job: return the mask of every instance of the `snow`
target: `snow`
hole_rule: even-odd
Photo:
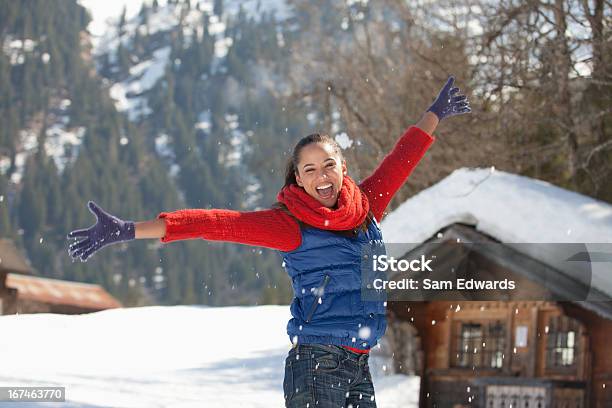
[[[22,65],[25,61],[25,53],[32,53],[35,49],[37,45],[37,42],[31,39],[27,39],[23,40],[19,39],[13,39],[12,35],[7,35],[3,42],[2,47],[4,54],[8,56],[11,65]]]
[[[403,203],[382,221],[381,226],[385,243],[402,243],[403,245],[389,246],[389,255],[400,256],[412,248],[434,236],[440,230],[454,223],[465,223],[503,243],[584,243],[589,252],[611,252],[612,236],[612,205],[556,186],[547,182],[497,170],[493,168],[483,169],[463,168],[456,170],[440,182],[420,192]],[[612,276],[608,262],[591,263],[592,285],[612,296]],[[568,262],[561,264],[559,258],[553,259],[555,254],[541,253],[543,246],[520,245],[513,248],[559,268],[570,275],[576,267]]]
[[[143,0],[104,0],[77,0],[81,5],[90,11],[92,18],[87,30],[92,34],[92,44],[96,55],[117,49],[119,39],[115,27],[109,27],[117,24],[124,7],[126,8],[126,32],[132,32],[141,27],[138,14],[143,4]],[[291,16],[290,8],[283,0],[256,0],[224,1],[224,16],[217,16],[213,14],[213,0],[192,1],[191,10],[184,16],[183,26],[189,29],[184,32],[190,36],[192,28],[201,26],[203,13],[210,15],[210,34],[224,34],[226,25],[223,20],[228,16],[236,16],[241,6],[248,16],[257,20],[262,12],[275,12],[277,20],[285,19]],[[149,34],[169,30],[178,26],[184,4],[177,5],[168,5],[166,1],[160,0],[158,11],[150,14],[148,20]],[[199,2],[200,11],[196,11],[196,6]],[[150,5],[150,1],[145,2]]]
[[[106,32],[108,24],[112,21],[118,20],[124,7],[126,8],[126,20],[138,14],[143,2],[142,0],[106,0],[102,1],[98,0],[78,0],[78,3],[89,10],[92,18],[87,30],[92,34],[94,43]]]
[[[0,337],[0,386],[66,386],[67,403],[44,403],[45,407],[191,407],[283,407],[282,385],[284,370],[284,360],[290,348],[290,341],[286,334],[286,322],[290,318],[288,306],[225,307],[182,306],[166,307],[149,307],[109,310],[96,313],[74,316],[49,314],[0,316],[0,332],[12,334]],[[415,407],[418,396],[419,378],[400,375],[386,375],[380,370],[372,370],[378,403],[381,408]],[[373,355],[371,367],[379,367],[382,361]],[[22,407],[36,405],[23,403]]]
[[[174,162],[176,158],[174,151],[171,145],[171,138],[168,134],[164,133],[160,133],[154,140],[155,144],[155,149],[158,155],[162,158],[168,163],[169,167],[169,174],[172,178],[176,178],[180,172],[180,166]]]
[[[21,181],[25,170],[25,165],[28,157],[35,153],[38,145],[37,136],[35,132],[29,129],[19,131],[19,142],[17,146],[17,152],[15,155],[15,170],[11,175],[11,182],[18,185]],[[5,164],[3,167],[3,173],[9,169],[10,163],[10,158],[7,156],[3,156],[3,163]]]
[[[318,121],[317,116],[317,112],[315,111],[311,112],[309,112],[306,116],[307,119],[310,126],[314,126],[316,125]]]
[[[179,175],[180,171],[181,170],[179,165],[175,163],[174,163],[170,165],[169,172],[170,177],[175,178]],[[183,199],[182,196],[181,199]]]
[[[52,157],[58,170],[60,173],[64,171],[66,165],[73,163],[76,158],[86,130],[86,127],[79,127],[73,130],[66,130],[65,127],[58,123],[55,123],[46,130],[45,151],[48,156]],[[66,149],[70,149],[72,153],[66,154]]]
[[[612,205],[556,186],[547,182],[492,169],[478,169],[460,168],[435,185],[416,194],[387,216],[382,223],[385,242],[423,242],[442,228],[456,222],[462,222],[475,225],[476,229],[484,232],[504,242],[530,242],[534,243],[573,242],[599,242],[612,243]],[[414,214],[418,214],[418,222],[413,222]],[[571,227],[571,235],[566,234]]]
[[[228,114],[230,113],[224,115],[225,121],[225,130],[229,140],[229,145],[226,149],[224,145],[220,151],[221,162],[222,161],[226,167],[240,166],[242,157],[246,154],[250,152],[252,148],[249,139],[254,133],[251,131],[243,132],[239,126],[239,119],[237,114]]]
[[[220,21],[219,16],[215,15],[211,15],[209,19],[209,23],[208,30],[209,34],[212,35],[222,34],[225,32],[226,26],[224,22]]]
[[[276,21],[287,20],[292,14],[289,6],[286,1],[282,0],[224,0],[224,9],[229,13],[233,15],[238,13],[240,6],[248,17],[258,20],[261,13],[265,12],[270,13],[274,12]]]
[[[110,89],[110,96],[114,99],[117,110],[127,112],[130,120],[133,121],[144,115],[151,113],[146,97],[141,94],[151,89],[164,74],[165,68],[168,62],[171,50],[169,46],[154,50],[152,59],[140,63],[130,68],[130,76],[127,80],[113,84]]]
[[[174,159],[174,153],[170,145],[170,139],[169,135],[165,133],[160,133],[155,139],[155,148],[157,153],[160,157]]]
[[[216,58],[220,59],[225,57],[233,43],[233,39],[229,37],[223,37],[215,40],[214,47],[214,54]]]
[[[153,87],[158,80],[162,77],[172,49],[168,46],[154,51],[152,59],[141,63],[130,68],[130,75],[140,78],[128,88],[128,91],[136,93],[141,93]]]
[[[46,155],[53,159],[59,173],[62,173],[66,166],[76,159],[86,131],[84,126],[69,128],[69,109],[71,102],[68,98],[51,102],[48,116],[44,142],[44,148]],[[32,155],[38,150],[38,129],[28,128],[19,131],[19,141],[15,158],[15,170],[11,175],[11,181],[16,184],[20,183],[23,177],[27,160]],[[10,166],[10,158],[6,156],[0,156],[0,174],[6,174]]]
[[[263,196],[261,192],[262,187],[260,181],[252,173],[248,173],[246,177],[249,183],[245,188],[244,198],[242,204],[244,208],[251,209],[255,209],[257,204],[262,200]]]
[[[206,110],[206,111],[201,112],[198,116],[197,122],[195,123],[194,128],[197,129],[204,131],[209,131],[211,128],[211,114],[210,110]]]
[[[353,144],[353,140],[348,136],[346,132],[338,133],[335,137],[335,141],[339,144],[342,149],[346,149],[351,147]]]
[[[181,8],[174,5],[167,5],[162,7],[156,12],[150,14],[148,20],[148,25],[150,29],[149,33],[152,34],[156,32],[168,31],[178,25],[180,20],[180,12]]]
[[[129,49],[134,33],[138,32],[142,35],[151,35],[176,29],[180,24],[183,31],[186,44],[188,46],[194,31],[202,35],[206,15],[209,22],[207,27],[214,40],[214,58],[212,62],[212,72],[225,72],[224,60],[234,41],[225,35],[228,19],[235,18],[241,7],[249,17],[258,20],[261,13],[274,11],[277,17],[285,19],[290,15],[289,6],[282,0],[224,1],[223,15],[213,15],[213,0],[191,1],[191,9],[187,10],[186,3],[169,4],[165,1],[160,1],[157,11],[150,10],[144,22],[139,14],[143,1],[116,0],[107,2],[92,0],[80,0],[80,4],[90,10],[93,19],[88,28],[92,36],[93,54],[100,64],[100,57],[107,54],[112,65],[117,63],[117,50],[120,44]],[[111,85],[109,91],[111,98],[115,100],[117,109],[127,113],[131,121],[138,120],[141,116],[150,114],[151,110],[143,93],[148,90],[163,76],[170,52],[169,46],[155,51],[152,59],[131,67],[129,78]],[[123,31],[119,32],[117,25],[124,7],[126,7],[126,19]],[[111,72],[117,71],[117,66],[110,68]]]

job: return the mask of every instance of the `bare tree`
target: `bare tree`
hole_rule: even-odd
[[[303,1],[293,3],[298,15],[303,17],[300,25],[308,27],[301,40],[294,48],[291,75],[294,100],[307,100],[313,109],[321,113],[319,125],[333,135],[344,131],[356,142],[344,154],[358,160],[351,160],[352,170],[362,177],[366,176],[390,150],[406,128],[417,121],[433,99],[450,72],[455,74],[463,91],[470,95],[470,65],[465,50],[465,35],[456,36],[454,32],[443,32],[430,26],[425,12],[429,9],[425,2],[417,4],[386,0],[366,3],[355,2],[347,6],[345,2],[333,1],[316,3]],[[438,140],[411,178],[410,186],[396,196],[393,205],[406,199],[410,193],[428,186],[462,166],[487,166],[493,164],[494,152],[504,152],[500,141],[489,134],[485,128],[476,126],[473,117],[454,118],[452,125],[443,124],[436,133]]]
[[[452,124],[443,123],[436,133],[438,141],[412,176],[411,187],[424,188],[461,166],[491,166],[544,179],[587,194],[612,201],[612,188],[606,182],[612,171],[611,96],[612,84],[610,2],[605,0],[458,0],[383,0],[372,2],[323,0],[318,2],[293,1],[306,33],[294,47],[291,75],[293,98],[307,102],[320,116],[318,125],[333,135],[343,132],[362,144],[352,146],[347,152],[359,176],[365,176],[391,148],[406,127],[416,121],[448,74],[454,72],[462,89],[469,95],[474,114],[454,119]],[[395,199],[392,206],[405,199],[411,192],[405,188]]]
[[[536,175],[585,193],[607,199],[612,199],[612,191],[603,191],[612,169],[608,163],[612,149],[612,135],[605,129],[612,113],[610,94],[612,82],[612,67],[605,51],[610,49],[610,5],[602,0],[565,0],[531,1],[504,1],[494,4],[482,2],[478,5],[482,12],[479,19],[481,26],[486,28],[477,39],[481,45],[479,52],[486,65],[480,76],[480,87],[485,89],[488,83],[497,85],[488,92],[495,96],[500,123],[514,123],[521,132],[514,149],[518,171],[535,170]]]

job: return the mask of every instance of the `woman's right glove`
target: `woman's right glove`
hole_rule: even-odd
[[[84,262],[96,251],[105,246],[116,242],[127,241],[135,239],[135,224],[131,221],[124,221],[106,212],[93,201],[88,201],[88,209],[96,216],[97,220],[96,224],[87,229],[74,230],[68,234],[67,238],[83,239],[69,246],[69,254],[74,259],[79,258]]]

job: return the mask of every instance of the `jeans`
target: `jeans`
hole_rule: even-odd
[[[335,345],[313,344],[298,344],[289,351],[285,361],[285,373],[283,385],[285,397],[285,407],[290,408],[317,408],[339,407],[352,408],[376,408],[373,385],[368,364],[369,355],[356,353]]]

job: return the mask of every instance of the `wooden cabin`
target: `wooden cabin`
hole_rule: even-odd
[[[457,408],[468,407],[491,408],[553,408],[612,407],[612,261],[612,206],[539,181],[502,173],[497,180],[485,171],[477,172],[462,169],[452,176],[409,200],[383,221],[383,235],[401,246],[400,242],[411,243],[406,250],[399,251],[387,243],[397,258],[416,259],[418,254],[432,254],[441,264],[457,262],[457,252],[447,250],[452,243],[490,243],[495,245],[474,245],[463,261],[465,272],[474,276],[508,277],[528,286],[538,296],[510,298],[496,295],[489,298],[453,293],[429,301],[415,294],[415,300],[392,300],[388,301],[389,321],[385,340],[393,352],[395,372],[418,375],[421,379],[419,402],[420,407]],[[598,262],[589,262],[594,271],[586,295],[572,270],[575,264],[554,262],[534,244],[531,253],[518,251],[505,241],[530,243],[563,242],[569,243],[608,242]],[[396,272],[390,280],[399,280],[410,276],[411,272]],[[567,233],[569,227],[579,231],[574,238]],[[411,213],[418,216],[409,224]],[[546,208],[553,208],[558,212],[550,213]]]
[[[16,274],[7,274],[6,285],[10,288],[16,290],[16,301],[12,310],[13,313],[43,313],[76,314],[88,313],[122,307],[121,303],[99,285],[75,282]]]
[[[402,327],[409,335],[393,343],[399,364],[405,364],[396,370],[421,376],[421,406],[442,408],[477,407],[487,408],[508,407],[561,407],[572,408],[612,406],[612,392],[607,386],[612,387],[612,348],[605,342],[612,333],[612,302],[529,300],[471,300],[457,296],[447,296],[455,300],[411,301],[390,301],[388,307],[392,318],[388,325]],[[435,237],[440,246],[449,241],[478,242],[491,239],[464,225],[456,224],[442,231],[443,239]],[[489,261],[481,257],[477,250],[471,250],[469,264],[476,276],[481,268],[493,269]],[[522,272],[521,268],[512,269],[506,265],[498,266],[496,275],[519,280]],[[525,263],[533,267],[533,260],[524,255]],[[401,258],[415,259],[411,251]],[[405,278],[404,274],[397,274],[393,280]],[[521,259],[515,255],[513,262],[520,263]],[[560,281],[564,275],[559,271]]]
[[[10,240],[0,238],[0,315],[31,313],[81,314],[122,307],[121,303],[99,285],[74,282],[62,280],[31,276],[31,269],[25,259]]]
[[[27,261],[17,249],[11,240],[2,238],[0,241],[0,315],[13,313],[13,311],[17,296],[16,288],[12,288],[6,285],[6,278],[9,273],[13,273],[30,274],[31,269]]]

